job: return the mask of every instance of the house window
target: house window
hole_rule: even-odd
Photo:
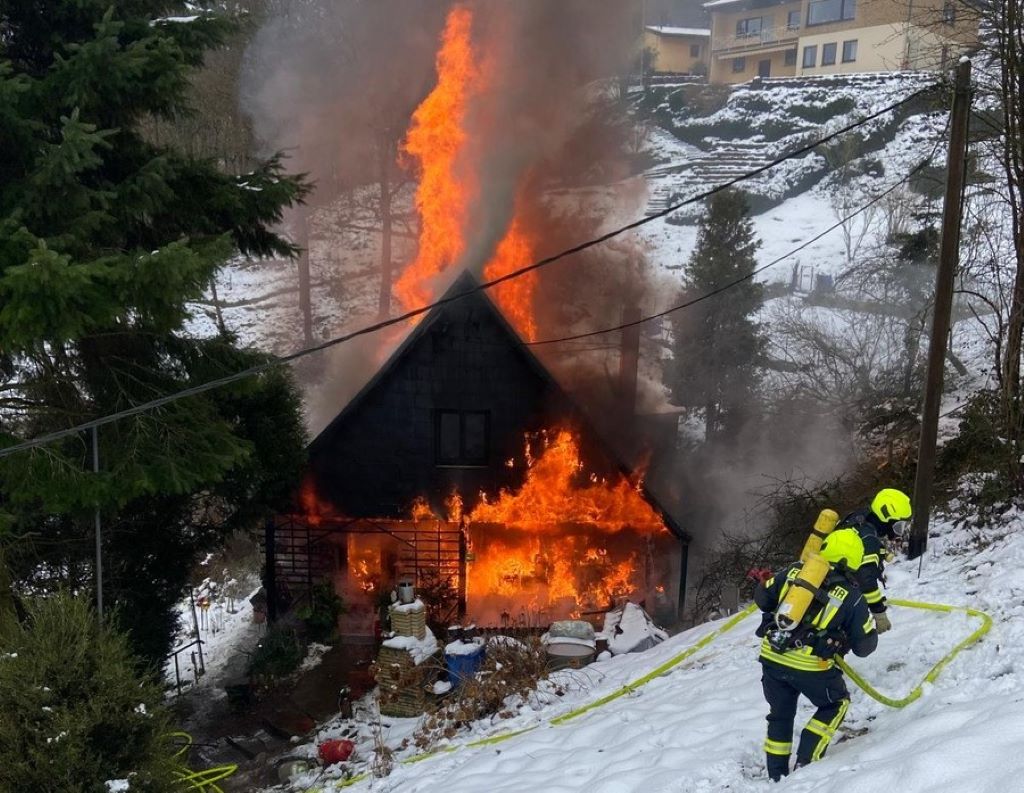
[[[843,42],[842,57],[842,62],[847,63],[856,62],[858,40],[849,40]]]
[[[795,66],[797,61],[797,50],[794,48],[785,52],[784,59],[784,64],[787,66]]]
[[[745,60],[744,56],[739,58],[734,58],[732,61],[732,72],[737,73],[744,72],[746,68]]]
[[[812,68],[816,65],[817,53],[817,45],[812,45],[810,46],[805,46],[803,52],[803,59],[802,64],[803,68]]]
[[[952,25],[956,23],[956,7],[954,3],[947,0],[943,9],[942,19],[945,24]]]
[[[736,21],[736,37],[741,38],[759,36],[762,30],[763,17],[754,17]]]
[[[854,19],[856,12],[856,0],[811,0],[808,7],[807,25],[818,25],[841,21]]]
[[[701,47],[698,43],[690,46],[690,54],[691,58],[699,58],[701,53]]]
[[[486,466],[489,461],[489,433],[490,413],[483,411],[466,411],[440,410],[436,413],[435,429],[436,437],[436,461],[438,465],[449,466]]]
[[[800,26],[801,11],[798,10],[788,12],[787,23],[787,30],[797,30]]]
[[[822,45],[822,57],[821,64],[822,66],[833,65],[836,63],[837,51],[837,44],[833,42],[834,43],[827,43]]]

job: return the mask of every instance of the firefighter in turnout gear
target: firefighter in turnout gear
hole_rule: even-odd
[[[760,654],[763,690],[770,709],[765,744],[768,776],[775,781],[788,774],[798,697],[802,694],[818,709],[802,731],[797,750],[796,767],[818,760],[823,756],[848,709],[849,695],[844,678],[834,659],[851,650],[859,657],[867,656],[876,649],[878,641],[874,618],[858,588],[856,575],[863,562],[864,546],[857,532],[851,528],[832,531],[822,544],[820,555],[805,562],[797,562],[777,572],[757,588],[754,599],[763,612],[762,624],[756,634],[762,638]],[[793,619],[783,620],[780,614],[800,596],[799,589],[813,590],[813,597],[804,599],[808,605],[797,621],[794,610],[788,609]],[[822,565],[823,581],[814,587],[802,573],[813,564]]]
[[[877,493],[869,507],[853,512],[840,521],[838,528],[853,528],[857,530],[865,546],[863,563],[858,574],[861,591],[875,617],[879,634],[884,633],[892,627],[887,612],[887,605],[880,586],[884,581],[884,565],[889,552],[886,542],[902,534],[903,527],[912,514],[910,498],[902,491],[892,488],[885,488]]]

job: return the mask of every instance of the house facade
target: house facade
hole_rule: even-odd
[[[464,273],[373,377],[309,446],[305,482],[292,511],[278,516],[266,526],[268,600],[299,603],[317,582],[329,581],[348,607],[339,627],[344,636],[371,634],[378,601],[402,576],[437,591],[440,582],[450,594],[450,620],[469,615],[480,626],[541,625],[577,612],[603,608],[624,595],[670,620],[679,613],[686,587],[687,536],[518,336],[472,276]]]
[[[650,59],[648,71],[658,74],[670,74],[707,75],[709,67],[711,30],[704,28],[672,27],[665,26],[646,26],[644,34],[644,47]]]
[[[977,24],[963,13],[963,6],[954,0],[735,0],[713,0],[704,6],[711,16],[709,81],[719,83],[741,83],[758,76],[764,78],[910,70],[939,70],[977,43]]]

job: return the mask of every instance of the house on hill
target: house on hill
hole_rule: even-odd
[[[685,587],[688,536],[649,492],[520,338],[472,276],[464,273],[362,389],[311,443],[305,484],[291,514],[278,516],[267,528],[267,592],[275,603],[285,590],[294,602],[319,581],[328,579],[347,604],[342,633],[369,634],[379,603],[399,578],[414,578],[420,587],[448,592],[447,619],[465,616],[482,625],[535,625],[608,607],[622,598],[644,603],[663,620],[677,616]]]
[[[756,77],[794,77],[814,75],[912,70],[941,70],[966,51],[977,46],[977,22],[962,13],[962,6],[954,0],[921,0],[909,4],[900,0],[712,0],[703,6],[711,14],[710,62],[709,81],[717,83],[741,83]]]
[[[711,29],[661,26],[646,26],[644,36],[644,47],[650,59],[646,72],[658,74],[707,75],[709,66]]]

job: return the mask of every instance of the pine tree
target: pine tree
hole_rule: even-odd
[[[176,4],[154,0],[39,0],[29,3],[0,1],[0,377],[0,446],[78,424],[252,365],[265,358],[226,335],[200,339],[185,331],[189,305],[232,254],[293,255],[293,247],[272,231],[284,208],[301,200],[307,189],[302,178],[285,175],[280,158],[272,157],[241,178],[145,139],[144,121],[184,113],[190,75],[236,26],[232,20],[210,13],[173,18]],[[155,661],[167,651],[175,624],[173,607],[194,561],[227,535],[283,503],[294,483],[302,456],[303,434],[297,394],[287,373],[277,372],[103,426],[98,433],[102,474],[91,473],[91,437],[73,437],[0,459],[0,531],[7,526],[6,559],[16,583],[78,591],[92,587],[92,513],[99,506],[106,529],[106,603],[116,606],[136,648]]]
[[[139,673],[126,638],[108,625],[101,625],[85,600],[63,594],[29,603],[29,618],[22,623],[0,615],[0,768],[0,791],[56,791],[98,793],[108,790],[107,780],[128,779],[132,791],[163,793],[182,789],[175,781],[176,763],[160,686]]]
[[[765,344],[758,325],[752,318],[763,302],[762,287],[750,277],[756,266],[755,254],[760,245],[755,236],[743,192],[728,189],[712,196],[700,224],[697,243],[689,263],[682,290],[681,301],[689,300],[722,288],[742,278],[747,278],[717,295],[673,315],[673,359],[666,369],[665,379],[678,405],[703,410],[706,440],[737,432],[753,406],[759,381],[758,362]]]

